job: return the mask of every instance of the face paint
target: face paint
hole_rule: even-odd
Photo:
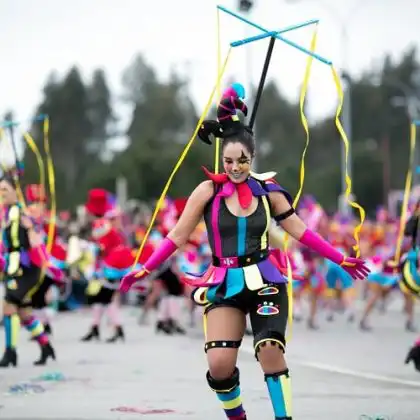
[[[232,182],[239,183],[244,182],[248,178],[251,167],[251,157],[247,151],[243,147],[240,143],[230,143],[226,145],[223,151],[223,155],[224,169],[227,174]]]

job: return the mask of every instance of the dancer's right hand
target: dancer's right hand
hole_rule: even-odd
[[[140,281],[149,275],[151,273],[144,267],[143,267],[139,270],[133,271],[124,276],[121,281],[119,286],[119,290],[123,293],[127,293],[132,286],[136,283]]]

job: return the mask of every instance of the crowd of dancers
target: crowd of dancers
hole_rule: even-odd
[[[114,329],[106,341],[114,342],[125,338],[121,312],[123,303],[118,288],[120,280],[133,266],[137,250],[147,228],[147,219],[130,217],[119,208],[112,194],[102,189],[92,189],[85,205],[85,217],[72,220],[60,220],[54,230],[54,242],[48,257],[51,267],[55,269],[55,275],[45,274],[41,285],[31,297],[30,305],[33,315],[21,323],[41,345],[45,340],[45,336],[52,333],[52,321],[60,308],[67,310],[88,305],[92,313],[92,322],[82,342],[100,338],[101,321],[105,313]],[[361,250],[371,271],[364,283],[357,282],[338,266],[308,251],[296,241],[289,240],[288,256],[293,268],[293,317],[295,322],[306,321],[308,328],[315,330],[319,328],[317,320],[320,315],[330,322],[339,314],[351,322],[357,322],[361,330],[372,331],[369,317],[375,307],[385,311],[389,296],[400,295],[405,303],[403,310],[406,315],[405,330],[416,332],[414,320],[415,298],[401,290],[401,270],[395,271],[395,248],[399,227],[399,220],[390,218],[385,208],[379,208],[375,220],[365,222],[361,234]],[[140,310],[139,323],[144,325],[150,310],[157,308],[156,332],[185,334],[186,329],[181,320],[182,308],[187,306],[190,316],[190,327],[200,319],[202,309],[190,302],[192,287],[182,281],[185,272],[203,272],[211,261],[211,254],[204,222],[200,222],[187,244],[168,262],[135,289]],[[345,252],[352,252],[354,221],[339,215],[329,216],[313,198],[309,196],[303,199],[298,213],[306,223]],[[158,221],[141,255],[140,264],[150,256],[156,246],[175,224],[182,212],[186,198],[172,200],[168,198],[158,217]],[[41,185],[31,184],[25,190],[26,211],[46,242],[50,225],[45,193]],[[16,337],[19,320],[14,314],[10,319],[6,316],[2,322],[5,328],[13,329],[11,337]],[[272,228],[270,234],[272,244],[284,245],[284,231]],[[361,296],[364,303],[362,316],[357,320],[354,306]],[[7,252],[5,234],[2,244],[3,268],[6,268]],[[7,352],[0,365],[14,362]],[[410,241],[405,241],[406,248],[412,245]],[[41,323],[45,329],[41,334]]]
[[[166,199],[138,261],[136,255],[147,228],[147,221],[133,222],[108,191],[97,189],[89,191],[82,219],[69,220],[63,225],[51,218],[47,210],[47,196],[42,185],[22,186],[15,172],[5,173],[0,181],[2,233],[0,260],[4,291],[3,320],[5,348],[0,367],[18,366],[18,330],[22,325],[40,345],[41,354],[34,364],[43,365],[56,356],[52,342],[54,327],[51,315],[63,301],[70,307],[74,302],[91,307],[91,321],[81,341],[102,340],[102,319],[106,315],[114,328],[105,339],[109,344],[125,339],[125,334],[121,310],[128,290],[144,298],[140,322],[144,322],[150,309],[158,307],[156,331],[166,334],[185,334],[186,326],[182,325],[181,308],[187,303],[192,323],[204,312],[208,323],[205,349],[209,359],[208,383],[220,400],[229,419],[247,419],[240,398],[236,353],[241,341],[242,317],[248,313],[254,337],[256,356],[261,365],[277,419],[290,419],[290,374],[283,356],[288,309],[287,277],[292,279],[295,321],[306,320],[308,328],[317,330],[320,309],[331,322],[340,310],[350,322],[357,322],[364,332],[372,329],[369,317],[376,304],[385,305],[389,294],[401,294],[405,302],[406,330],[415,331],[414,315],[415,295],[420,293],[420,283],[417,272],[417,205],[413,206],[411,219],[407,224],[401,257],[396,261],[395,246],[398,240],[399,220],[391,220],[385,208],[378,210],[376,219],[364,223],[360,236],[361,261],[354,254],[354,220],[337,215],[330,217],[312,197],[306,196],[295,210],[291,205],[291,197],[273,178],[272,174],[255,174],[249,170],[254,153],[251,131],[235,118],[236,109],[247,110],[238,98],[228,97],[218,108],[219,121],[208,121],[201,127],[200,138],[207,142],[209,134],[223,138],[224,174],[218,175],[205,171],[206,179],[188,199]],[[412,361],[420,372],[420,343],[416,342],[409,353],[406,362]],[[365,305],[361,318],[356,320],[355,305],[358,294],[363,294]],[[285,231],[291,236],[284,251]],[[309,312],[304,311],[303,300],[309,301]],[[221,366],[219,353],[227,357]],[[230,326],[220,327],[228,317]],[[278,223],[270,225],[271,218]]]

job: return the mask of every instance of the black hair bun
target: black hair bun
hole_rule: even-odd
[[[213,145],[210,139],[210,135],[212,135],[217,138],[221,138],[223,134],[223,130],[221,125],[218,121],[212,120],[204,120],[198,132],[198,137],[205,143],[209,145]]]
[[[248,113],[248,109],[245,103],[241,99],[233,97],[226,97],[221,100],[217,109],[217,117],[218,121],[214,120],[204,120],[198,132],[198,137],[205,143],[211,145],[210,135],[212,135],[216,138],[225,138],[237,134],[245,129],[252,134],[252,130],[244,125],[239,119],[237,112],[239,109],[246,117]]]

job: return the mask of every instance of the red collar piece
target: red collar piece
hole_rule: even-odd
[[[226,173],[220,174],[215,174],[207,170],[207,168],[203,167],[206,176],[216,184],[223,186],[218,193],[219,196],[226,197],[230,197],[234,192],[236,190],[241,208],[245,209],[249,208],[252,202],[253,193],[250,186],[248,182],[249,178],[244,182],[240,183],[234,183],[231,181]]]

